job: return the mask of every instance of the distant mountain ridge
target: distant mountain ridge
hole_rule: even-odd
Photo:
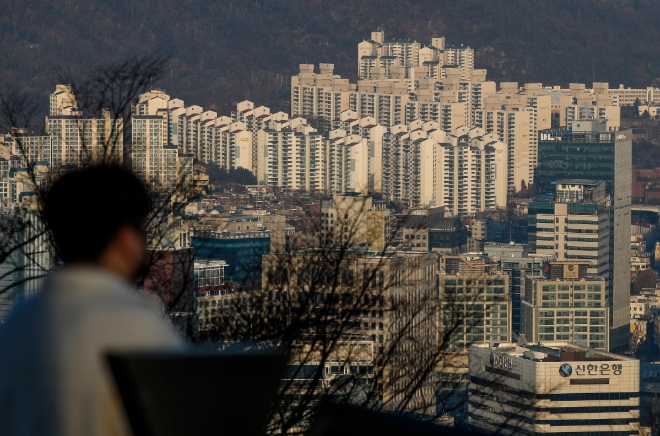
[[[372,30],[381,29],[391,38],[411,38],[427,44],[432,36],[445,36],[449,44],[467,44],[476,49],[475,68],[488,68],[490,80],[564,84],[575,82],[607,81],[613,86],[647,87],[660,75],[660,2],[656,0],[452,0],[323,0],[223,0],[208,2],[197,0],[135,0],[118,1],[96,0],[5,0],[0,22],[0,90],[18,89],[34,95],[47,111],[47,93],[52,90],[59,71],[83,72],[88,68],[120,59],[123,55],[154,51],[172,54],[169,69],[159,86],[172,95],[227,115],[236,102],[245,99],[288,112],[289,82],[300,63],[334,63],[336,73],[355,81],[357,74],[357,43],[368,37]]]

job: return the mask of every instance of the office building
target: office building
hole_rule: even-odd
[[[444,217],[444,208],[438,206],[437,208],[404,210],[401,219],[402,241],[403,247],[412,251],[436,252],[443,254],[458,254],[465,251],[467,246],[467,230],[459,217]]]
[[[389,222],[390,214],[384,201],[373,200],[373,198],[355,193],[346,193],[342,195],[336,194],[329,200],[321,200],[321,220],[320,233],[321,243],[327,246],[336,245],[348,247],[360,245],[376,250],[383,250],[389,245]]]
[[[511,300],[509,292],[509,276],[498,268],[495,263],[481,255],[442,255],[440,259],[438,324],[441,337],[449,336],[449,343],[443,345],[453,350],[467,350],[472,344],[493,341],[509,341],[511,337]]]
[[[195,290],[195,313],[197,324],[197,329],[202,332],[209,331],[227,330],[231,326],[235,328],[241,322],[241,317],[240,313],[244,316],[249,316],[261,310],[261,303],[249,298],[248,292],[241,292],[239,287],[234,286],[233,282],[227,282],[220,285],[204,287]]]
[[[541,345],[520,346],[512,343],[500,343],[476,345],[469,349],[469,425],[475,429],[488,433],[535,435],[540,434],[563,435],[637,435],[639,428],[640,384],[640,362],[636,359],[579,346],[565,342],[548,342]]]
[[[589,261],[549,261],[544,264],[542,278],[525,277],[525,291],[522,303],[522,331],[526,341],[533,343],[552,341],[564,341],[601,350],[609,350],[610,323],[610,310],[607,303],[606,281],[601,277],[588,274]]]
[[[512,313],[511,318],[513,338],[518,338],[522,331],[521,318],[521,308],[522,298],[525,293],[525,281],[527,277],[538,278],[542,277],[543,266],[545,262],[556,259],[552,256],[544,256],[531,253],[529,245],[510,243],[506,244],[490,242],[485,242],[483,251],[489,258],[496,263],[498,268],[509,276],[509,288],[512,304]]]
[[[640,362],[640,422],[643,427],[657,428],[658,422],[658,413],[660,410],[660,362]]]
[[[605,182],[580,179],[561,179],[554,182],[556,193],[545,193],[528,204],[528,239],[533,252],[542,255],[554,255],[557,260],[585,260],[589,262],[589,274],[601,277],[607,281],[609,290],[610,276],[610,208],[611,198],[607,195]]]
[[[485,243],[488,239],[493,237],[493,221],[490,217],[486,219],[472,219],[467,226],[469,230],[467,252],[483,252]]]
[[[196,292],[206,289],[211,289],[217,286],[223,285],[225,282],[225,268],[227,267],[227,263],[223,260],[196,260],[194,263],[194,281],[193,286]]]
[[[145,292],[159,296],[162,302],[164,313],[175,315],[173,320],[181,329],[187,326],[187,320],[194,314],[194,253],[192,248],[166,248],[162,246],[152,247],[147,252],[147,256],[149,268],[142,279],[142,285]]]
[[[376,360],[375,374],[383,374],[376,380],[375,395],[382,395],[382,402],[386,408],[396,408],[402,405],[417,412],[434,414],[435,410],[435,375],[433,370],[426,372],[422,370],[424,362],[434,362],[424,357],[438,350],[435,318],[428,313],[434,313],[437,265],[437,255],[430,253],[416,253],[393,251],[308,249],[293,253],[264,255],[262,283],[265,303],[264,316],[266,320],[294,314],[299,317],[308,314],[324,316],[325,329],[340,329],[342,335],[369,335],[379,356],[388,356]],[[340,313],[349,310],[353,313],[349,320],[344,321]],[[409,370],[412,364],[421,365],[416,371]],[[310,319],[310,325],[314,326],[316,321]],[[311,337],[318,333],[313,331]]]
[[[630,221],[632,166],[632,135],[630,130],[616,131],[608,131],[605,122],[596,120],[572,122],[570,130],[560,129],[551,129],[540,132],[539,147],[539,165],[535,174],[535,182],[538,188],[539,194],[552,193],[555,189],[555,181],[563,179],[585,179],[606,181],[606,192],[610,197],[610,256],[609,267],[610,281],[608,301],[611,312],[611,325],[612,330],[610,341],[611,350],[624,350],[628,345],[629,330],[630,258]]]
[[[270,251],[271,243],[271,232],[267,230],[261,230],[233,231],[229,230],[219,231],[207,231],[199,230],[190,236],[190,245],[194,250],[196,260],[225,260],[227,264],[225,271],[225,280],[230,280],[239,284],[246,280],[256,279],[260,274],[262,256]]]

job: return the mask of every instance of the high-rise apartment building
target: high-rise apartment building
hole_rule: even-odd
[[[252,133],[252,173],[257,174],[257,160],[258,145],[257,143],[258,131],[266,129],[271,121],[286,122],[289,118],[288,114],[283,112],[271,113],[269,108],[264,106],[255,107],[254,103],[246,100],[237,104],[236,111],[232,111],[231,117],[234,122],[240,122],[244,123],[246,130]],[[229,129],[230,131],[235,129]]]
[[[533,180],[533,173],[536,161],[535,138],[537,134],[533,125],[533,114],[526,111],[510,110],[476,110],[474,114],[474,125],[483,129],[487,132],[494,134],[499,141],[506,144],[507,160],[507,188],[509,192],[519,191],[523,184],[529,185]]]
[[[555,190],[555,181],[563,179],[585,179],[606,181],[606,192],[610,197],[610,255],[609,268],[611,291],[608,296],[608,305],[611,311],[611,329],[610,346],[612,350],[624,350],[628,345],[629,330],[630,258],[630,221],[632,166],[632,135],[630,130],[618,131],[608,131],[605,121],[593,120],[572,122],[570,130],[562,129],[553,129],[540,132],[539,147],[539,165],[535,174],[535,180],[540,194],[551,193]]]
[[[483,109],[474,109],[473,119],[474,125],[484,128],[488,133],[495,133],[499,140],[507,144],[509,172],[509,192],[519,191],[523,184],[528,185],[533,182],[534,169],[537,165],[538,141],[538,130],[551,128],[551,96],[542,95],[541,84],[526,84],[524,94],[520,94],[517,82],[502,82],[500,94],[490,93],[484,97]]]
[[[165,143],[166,119],[161,115],[134,115],[132,119],[132,151],[131,156],[133,172],[146,184],[156,190],[176,191],[182,193],[190,192],[192,188],[193,156],[181,153],[177,146]]]
[[[421,43],[408,39],[404,40],[386,39],[383,31],[371,32],[371,38],[358,44],[358,74],[361,79],[371,79],[376,74],[380,73],[389,78],[392,74],[393,67],[400,67],[397,69],[404,73],[406,78],[413,79],[419,77],[443,78],[456,71],[458,77],[464,80],[470,80],[474,69],[474,50],[468,46],[460,45],[445,45],[445,37],[432,37],[430,46],[423,47]]]
[[[256,176],[259,183],[275,185],[286,189],[312,191],[327,191],[327,155],[326,151],[327,141],[313,128],[302,123],[293,128],[290,122],[286,121],[278,122],[274,121],[269,123],[267,127],[257,132],[257,169]]]
[[[49,112],[50,116],[75,115],[79,115],[76,98],[72,91],[72,87],[69,85],[58,84],[55,91],[50,96],[50,110]]]
[[[525,291],[522,303],[522,332],[526,341],[533,343],[552,341],[563,341],[602,350],[609,350],[609,309],[607,302],[606,281],[601,277],[588,274],[589,261],[550,261],[544,264],[543,276],[539,278],[525,277]]]
[[[611,105],[603,106],[596,105],[592,103],[590,104],[580,105],[576,104],[566,105],[564,109],[565,111],[565,121],[567,125],[575,121],[601,120],[606,122],[607,130],[610,131],[615,131],[620,129],[620,107]]]
[[[262,106],[256,107],[249,101],[240,102],[230,116],[220,116],[214,111],[206,111],[198,105],[186,106],[183,100],[171,98],[161,90],[153,90],[140,95],[138,103],[133,105],[132,112],[134,116],[161,116],[164,121],[164,143],[171,145],[205,163],[214,163],[222,168],[229,169],[242,167],[257,175],[257,132],[266,128],[271,121],[284,122],[288,119],[288,115],[281,112],[271,114],[270,109]]]
[[[14,247],[0,263],[0,323],[4,322],[13,308],[18,306],[36,295],[42,286],[45,276],[54,265],[54,259],[49,237],[44,228],[43,221],[37,216],[36,203],[30,207],[12,207],[10,212],[0,214],[0,224],[3,228],[4,244]]]
[[[340,114],[346,110],[355,111],[357,118],[374,117],[376,123],[387,127],[399,124],[406,124],[416,120],[437,122],[447,131],[454,132],[458,127],[470,125],[474,110],[484,108],[486,96],[496,92],[495,83],[485,81],[485,73],[474,77],[472,81],[454,77],[408,79],[403,75],[393,74],[389,77],[379,74],[353,84],[333,73],[334,64],[320,64],[320,73],[314,73],[314,65],[302,64],[298,75],[292,76],[291,89],[291,116],[301,116],[311,119],[320,119],[330,123],[340,119]]]
[[[438,128],[437,124],[416,122],[408,126],[393,126],[383,139],[383,194],[390,199],[404,203],[411,207],[444,205],[449,211],[458,216],[474,214],[479,211],[504,207],[506,203],[506,165],[505,146],[480,129],[460,129],[456,137]]]
[[[347,110],[341,113],[339,119],[333,122],[333,128],[336,130],[342,130],[351,135],[359,135],[367,140],[368,148],[368,174],[369,178],[368,183],[368,188],[370,192],[382,192],[383,141],[383,137],[387,133],[388,129],[383,125],[378,124],[374,117],[368,117],[358,118],[356,112]]]
[[[92,163],[123,163],[123,119],[111,119],[110,113],[105,111],[102,118],[84,117],[80,115],[59,115],[46,117],[46,131],[51,141],[43,141],[40,160],[46,161],[52,169],[65,165],[77,166]]]
[[[369,147],[366,139],[357,135],[348,135],[344,130],[333,130],[329,135],[326,145],[326,185],[329,191],[337,193],[351,192],[368,193],[369,185]]]
[[[26,129],[14,128],[11,134],[3,135],[2,143],[10,152],[11,156],[16,156],[26,161],[26,164],[40,163],[57,170],[63,166],[78,166],[94,164],[123,164],[123,119],[113,119],[108,111],[104,111],[101,117],[85,116],[77,110],[75,98],[68,87],[61,89],[63,85],[58,85],[55,93],[51,94],[51,114],[46,117],[46,135],[28,135]]]

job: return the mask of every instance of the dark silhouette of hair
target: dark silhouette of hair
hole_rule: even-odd
[[[139,230],[143,230],[150,207],[150,200],[147,190],[135,175],[119,167],[107,166],[98,166],[66,173],[56,180],[46,195],[44,206],[44,216],[60,255],[65,262],[97,260],[120,229],[128,224]]]

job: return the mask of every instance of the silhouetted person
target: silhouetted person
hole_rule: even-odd
[[[146,241],[144,227],[149,210],[149,197],[143,185],[134,175],[119,168],[99,167],[67,173],[57,180],[45,199],[44,216],[65,267],[47,276],[41,293],[14,311],[0,331],[0,435],[68,436],[121,435],[130,433],[105,360],[105,352],[141,349],[179,348],[183,343],[164,319],[152,309],[153,305],[137,295],[131,286],[131,281],[144,265]]]

